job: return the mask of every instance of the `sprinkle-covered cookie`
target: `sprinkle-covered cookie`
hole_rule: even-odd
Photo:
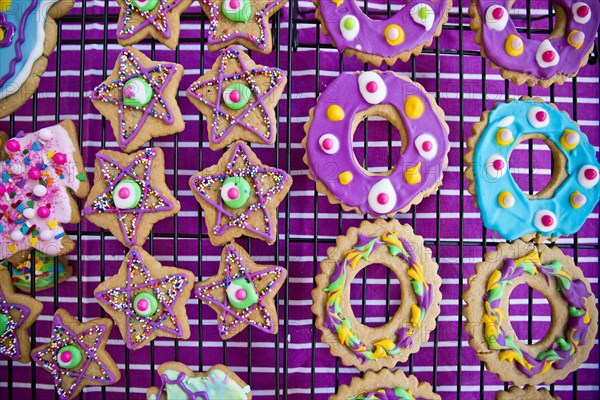
[[[265,332],[275,334],[278,330],[277,307],[274,298],[286,279],[287,272],[284,268],[277,266],[267,266],[256,264],[242,247],[232,242],[224,248],[218,273],[214,276],[197,284],[194,291],[195,296],[205,302],[218,313],[218,328],[221,338],[225,340],[230,338],[241,332],[249,325],[257,328]]]
[[[71,121],[63,121],[62,123],[27,134],[20,132],[14,138],[8,139],[4,133],[0,134],[0,140],[4,149],[3,167],[0,176],[0,258],[18,262],[27,257],[27,252],[32,248],[53,256],[69,253],[76,246],[65,233],[62,223],[79,223],[80,216],[77,204],[72,195],[81,198],[89,193],[89,185],[80,152],[75,127]]]
[[[282,170],[264,165],[244,142],[237,142],[223,155],[218,164],[205,169],[190,178],[189,182],[193,193],[203,209],[211,243],[217,247],[243,235],[260,239],[272,244],[276,239],[278,215],[276,209],[288,192],[292,184],[292,178]]]
[[[17,263],[12,263],[10,269],[7,260],[0,261],[0,269],[12,270],[11,272],[13,285],[18,289],[27,292],[31,292],[31,270],[33,265],[35,272],[35,288],[36,292],[53,287],[55,283],[55,271],[58,276],[57,281],[59,284],[65,281],[72,276],[72,269],[66,257],[58,256],[60,257],[49,256],[36,250],[28,252],[25,259]],[[55,267],[55,259],[56,261],[56,270]]]
[[[180,205],[165,183],[164,166],[164,156],[161,148],[148,148],[131,155],[108,150],[103,150],[96,154],[94,185],[87,199],[83,213],[88,220],[102,228],[107,229],[122,243],[126,246],[143,246],[154,224],[159,221],[175,214],[180,211]]]
[[[274,143],[277,132],[277,118],[274,110],[280,99],[287,80],[282,70],[258,65],[245,53],[235,45],[222,51],[211,70],[194,82],[187,90],[187,96],[206,118],[209,129],[208,137],[211,149],[215,150],[223,148],[237,140],[243,140],[249,142],[269,144]]]
[[[42,303],[26,295],[18,294],[14,292],[9,272],[5,270],[0,270],[0,354],[13,360],[23,363],[29,362],[30,358],[30,338],[27,332],[29,327],[32,325],[41,313],[43,308]]]
[[[171,49],[175,49],[178,43],[180,31],[180,15],[192,4],[192,0],[116,0],[121,8],[117,28],[117,40],[121,46],[128,46],[139,42],[148,36],[151,36]]]
[[[183,131],[185,126],[181,112],[175,98],[179,84],[184,72],[183,66],[174,63],[162,62],[154,62],[142,53],[132,48],[127,48],[122,51],[116,61],[115,66],[110,76],[92,91],[91,98],[93,103],[100,113],[110,121],[116,140],[122,150],[129,153],[135,151],[146,142],[154,138],[169,135]]]
[[[164,267],[148,253],[139,247],[133,247],[126,256],[117,274],[105,281],[100,283],[94,292],[95,297],[104,310],[114,319],[128,348],[136,350],[141,348],[158,336],[164,336],[185,339],[189,338],[190,334],[185,305],[190,296],[195,276],[189,271],[172,267]]]
[[[116,364],[105,349],[106,343],[113,325],[112,320],[105,318],[98,318],[82,323],[70,315],[66,310],[58,309],[54,316],[51,336],[49,342],[34,349],[31,354],[33,361],[42,368],[53,375],[58,398],[62,400],[69,400],[74,398],[87,386],[102,386],[114,384],[120,380],[120,373]]]

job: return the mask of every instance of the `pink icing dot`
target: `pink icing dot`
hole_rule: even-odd
[[[71,352],[69,351],[63,351],[60,356],[63,363],[69,363],[72,359],[73,356]]]
[[[367,83],[366,88],[369,93],[374,93],[377,91],[378,87],[377,83],[375,81],[371,81]]]
[[[239,190],[235,187],[231,187],[228,191],[227,193],[229,198],[233,200],[237,199],[239,196]]]
[[[545,121],[547,117],[547,116],[546,112],[542,111],[538,111],[535,116],[538,121],[541,122]]]
[[[62,165],[66,163],[66,155],[63,153],[56,153],[53,157],[52,156],[53,160],[56,164]]]
[[[0,185],[0,196],[4,195],[6,192],[6,187],[2,185]]]
[[[553,61],[555,58],[555,52],[551,50],[546,50],[542,55],[542,57],[543,61],[548,63]]]
[[[585,196],[581,194],[576,194],[578,195],[574,196],[573,201],[576,205],[581,206],[584,204],[585,204],[586,200]]]
[[[133,85],[129,85],[131,86],[126,86],[123,91],[124,96],[127,98],[134,98],[135,94],[135,89],[134,91]]]
[[[323,140],[322,145],[325,150],[330,150],[333,148],[334,144],[332,139],[330,138],[326,138],[328,139]]]
[[[589,12],[589,8],[587,5],[583,5],[577,9],[577,15],[581,18],[583,18],[587,16]]]
[[[584,33],[579,31],[571,35],[571,39],[572,43],[577,44],[582,43],[585,37]]]
[[[236,102],[240,101],[241,97],[241,95],[239,91],[237,90],[232,90],[229,95],[230,99],[232,102]],[[236,0],[231,0],[234,1]]]
[[[236,9],[240,7],[240,1],[238,0],[230,0],[229,3],[230,8],[232,9]],[[239,100],[235,100],[233,101],[237,101]]]
[[[40,179],[41,175],[41,171],[40,169],[36,167],[33,167],[29,169],[28,173],[28,177],[32,180],[36,180]]]
[[[542,224],[547,227],[551,226],[553,223],[554,222],[552,217],[549,215],[544,215],[541,219]]]
[[[389,199],[387,194],[383,193],[381,193],[377,196],[377,200],[379,204],[383,205],[387,203]]]
[[[15,152],[20,150],[20,145],[18,141],[12,139],[7,141],[5,146],[8,151]]]
[[[492,11],[492,15],[494,19],[499,20],[503,17],[504,13],[504,11],[502,8],[498,7]]]
[[[50,215],[50,210],[48,207],[42,206],[37,209],[37,215],[42,218],[48,218]]]
[[[137,302],[137,306],[138,310],[142,311],[146,311],[149,307],[149,303],[147,299],[142,298]]]
[[[494,159],[493,165],[494,169],[500,171],[498,170],[502,170],[504,167],[504,161],[499,159],[495,160]]]
[[[237,290],[235,294],[236,298],[241,301],[242,300],[244,300],[247,296],[247,294],[245,290],[240,288],[240,289]]]
[[[125,187],[123,187],[118,191],[118,195],[121,199],[125,199],[129,197],[130,196],[130,192],[129,188]]]
[[[586,179],[591,181],[595,179],[597,176],[597,172],[595,169],[589,168],[585,170],[584,174],[586,178]]]
[[[422,148],[424,151],[428,151],[432,150],[433,146],[432,142],[428,141],[424,141],[422,144]]]

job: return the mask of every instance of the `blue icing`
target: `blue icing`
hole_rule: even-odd
[[[587,164],[600,168],[594,148],[589,142],[587,137],[569,117],[567,113],[559,111],[547,104],[525,100],[499,104],[489,113],[487,125],[478,141],[474,152],[473,169],[477,202],[481,212],[484,225],[488,228],[496,231],[507,240],[514,240],[528,234],[538,232],[545,236],[557,236],[573,234],[579,230],[600,198],[600,184],[588,188],[583,187],[578,180],[578,171]],[[553,197],[546,199],[528,199],[516,183],[509,170],[500,178],[491,177],[486,170],[486,162],[490,156],[497,154],[507,160],[522,135],[540,133],[548,137],[567,159],[566,168],[568,176],[555,191]],[[542,232],[534,225],[534,218],[537,212],[547,210],[554,213],[558,222],[553,230]],[[533,106],[540,107],[547,112],[550,122],[545,128],[537,128],[530,124],[527,113]],[[496,142],[497,131],[502,128],[497,125],[507,117],[514,117],[511,123],[504,127],[512,132],[514,140],[509,146],[503,146]],[[560,143],[560,139],[566,129],[578,132],[580,136],[580,143],[572,150],[565,150]],[[504,208],[498,204],[498,195],[504,191],[508,191],[514,196],[515,202],[514,207]],[[576,190],[586,197],[585,205],[577,209],[571,205],[570,198]]]

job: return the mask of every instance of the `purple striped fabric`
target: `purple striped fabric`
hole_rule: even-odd
[[[294,2],[298,7],[293,35],[289,36],[290,5],[274,16],[274,52],[270,55],[252,54],[256,62],[287,70],[291,92],[285,92],[279,107],[279,134],[277,146],[252,146],[263,162],[290,171],[295,181],[288,200],[279,207],[279,242],[273,246],[244,238],[239,241],[258,262],[287,266],[290,275],[279,295],[280,332],[275,337],[250,328],[224,344],[216,330],[216,313],[194,299],[187,306],[192,335],[186,342],[160,339],[139,351],[128,351],[115,328],[106,347],[120,366],[123,378],[104,392],[94,387],[84,391],[83,398],[143,399],[146,389],[159,381],[153,367],[176,358],[196,370],[205,370],[217,363],[225,363],[252,386],[255,399],[324,399],[360,373],[352,367],[344,367],[329,351],[314,328],[310,309],[313,277],[334,238],[363,219],[329,203],[324,195],[317,196],[302,159],[303,126],[316,97],[342,71],[362,70],[365,66],[355,59],[342,57],[318,31],[311,1]],[[443,298],[437,331],[418,353],[399,367],[431,383],[444,399],[493,399],[496,391],[504,389],[504,383],[485,370],[470,347],[462,325],[460,297],[477,262],[503,238],[484,229],[462,175],[465,142],[482,111],[501,101],[530,93],[553,101],[577,120],[597,149],[599,144],[599,64],[583,67],[577,79],[551,89],[518,87],[506,82],[481,58],[468,25],[467,0],[454,5],[447,28],[429,50],[409,63],[397,63],[392,69],[413,78],[439,99],[450,128],[451,151],[442,189],[397,219],[410,225],[427,240],[441,268]],[[61,43],[50,59],[35,100],[30,100],[10,119],[0,120],[0,130],[30,131],[70,118],[78,125],[88,173],[93,173],[94,154],[101,148],[117,149],[112,132],[88,98],[92,89],[105,78],[121,48],[115,41],[117,6],[115,1],[78,3],[60,25]],[[146,248],[165,265],[177,265],[205,278],[217,272],[221,250],[198,236],[207,232],[187,180],[195,172],[215,163],[222,153],[209,150],[205,122],[184,95],[185,90],[217,57],[205,49],[206,23],[197,2],[185,13],[178,52],[147,40],[135,47],[157,60],[178,61],[187,69],[180,88],[180,105],[186,121],[186,131],[154,142],[165,150],[167,182],[182,205],[180,214],[156,225]],[[116,272],[124,256],[124,246],[86,221],[68,230],[78,241],[77,251],[69,256],[77,274],[55,290],[49,289],[35,296],[44,303],[44,312],[35,325],[34,346],[49,340],[54,303],[87,320],[101,315],[101,309],[92,296],[97,283]],[[39,368],[13,364],[0,359],[0,398],[23,398],[54,399],[51,376]],[[393,149],[388,148],[388,123],[374,118],[368,122],[368,149],[364,148],[365,125],[361,123],[353,141],[358,160],[367,159],[369,169],[380,172],[399,159],[399,134],[392,129]],[[577,236],[559,239],[566,253],[574,256],[598,295],[598,211],[597,207]],[[366,324],[381,325],[399,305],[399,286],[393,280],[390,284],[391,301],[387,302],[388,275],[384,267],[367,268]],[[587,360],[576,373],[552,387],[564,399],[595,399],[600,391],[598,343]],[[534,165],[529,165],[527,144],[520,145],[511,158],[511,168],[523,188],[528,191],[530,167],[534,175],[533,188],[539,191],[550,178],[550,153],[546,146],[537,142],[533,147]],[[511,309],[513,328],[526,340],[528,333],[528,290],[524,287],[512,292]],[[533,339],[540,340],[550,322],[550,309],[537,293],[533,298]],[[531,0],[532,29],[548,29],[549,2]],[[356,315],[362,318],[363,290],[361,274],[352,285],[351,297]],[[517,2],[518,27],[528,28],[523,2]],[[369,1],[369,11],[386,10],[386,1]],[[8,374],[13,392],[8,393]]]

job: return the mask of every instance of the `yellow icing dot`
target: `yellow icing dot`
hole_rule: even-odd
[[[346,185],[350,183],[352,181],[353,177],[352,173],[348,171],[346,171],[341,173],[340,173],[338,177],[339,181],[342,185]]]
[[[4,34],[4,29],[2,28],[0,28],[0,41],[4,40],[5,32]]]
[[[584,41],[585,35],[584,33],[577,30],[572,30],[569,34],[567,39],[569,44],[576,49],[578,49],[582,47]]]
[[[48,227],[53,230],[56,228],[57,224],[57,220],[53,220],[48,222],[47,223]]]
[[[0,11],[4,12],[8,11],[11,5],[11,0],[0,0]]]
[[[404,172],[404,177],[407,183],[412,185],[421,182],[421,175],[420,173],[421,161],[414,166],[406,169],[405,174]]]
[[[502,128],[497,131],[496,138],[497,143],[502,146],[507,146],[514,142],[514,138],[511,131],[505,128]]]
[[[503,208],[510,208],[514,206],[515,201],[514,197],[511,193],[507,191],[502,191],[498,196],[498,201],[499,205]]]
[[[402,43],[405,39],[405,35],[403,29],[399,25],[395,24],[390,24],[385,28],[384,33],[386,40],[391,46],[395,46]]]
[[[344,111],[339,105],[335,104],[331,105],[327,108],[327,118],[331,121],[339,121],[343,119],[345,115]]]
[[[57,152],[52,151],[48,151],[47,153],[47,157],[51,159],[56,153]]]
[[[404,109],[406,114],[408,118],[413,119],[417,119],[421,117],[424,112],[424,103],[419,97],[415,96],[408,96],[405,102]]]
[[[335,6],[338,7],[343,4],[344,0],[332,0],[333,3],[337,5]]]
[[[10,252],[15,253],[17,252],[17,247],[14,245],[8,245],[7,248]]]
[[[36,238],[29,238],[28,240],[32,247],[35,247],[38,241],[38,239]]]
[[[580,208],[585,204],[586,200],[585,196],[581,195],[580,191],[575,191],[571,194],[570,198],[570,202],[571,206],[575,209],[579,209]]]
[[[522,54],[524,50],[523,40],[518,36],[514,34],[510,34],[505,41],[505,52],[511,56],[518,56]]]
[[[578,145],[580,141],[580,137],[578,132],[572,130],[566,129],[560,139],[560,143],[563,148],[568,151],[575,149]]]

